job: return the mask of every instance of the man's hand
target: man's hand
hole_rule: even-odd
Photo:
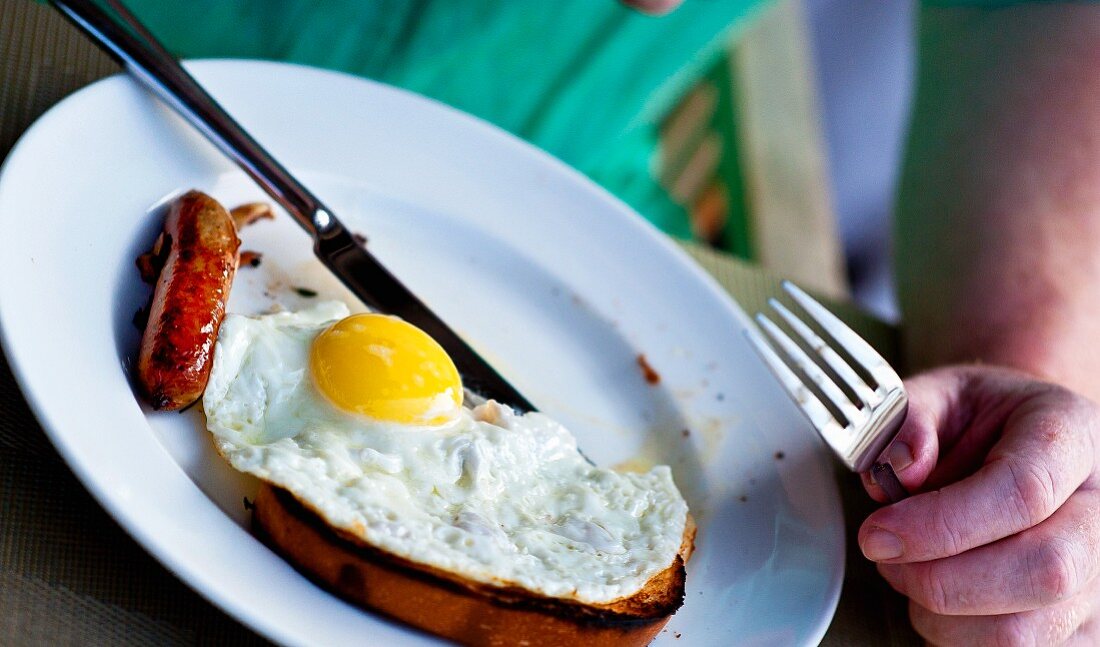
[[[910,616],[915,629],[934,645],[1019,645],[1098,644],[1100,629],[1095,619],[1100,598],[1100,498],[1097,452],[1100,447],[1100,406],[1068,390],[1001,369],[968,367],[940,369],[912,378],[905,383],[911,398],[909,418],[887,453],[904,485],[917,495],[872,513],[860,528],[859,543],[866,557],[878,563],[879,572],[894,588],[911,599]],[[884,502],[885,494],[863,474],[864,482],[871,496]]]

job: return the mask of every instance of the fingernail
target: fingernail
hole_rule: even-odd
[[[903,552],[903,547],[899,538],[891,532],[880,529],[875,529],[869,532],[861,544],[862,551],[867,558],[873,561],[878,561],[900,557]]]
[[[914,458],[912,448],[906,443],[900,440],[892,443],[887,450],[887,457],[888,461],[895,472],[901,472],[914,462]]]

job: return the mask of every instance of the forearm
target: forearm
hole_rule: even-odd
[[[995,11],[923,10],[919,82],[897,210],[897,274],[909,368],[916,369],[947,363],[977,361],[1019,368],[1066,385],[1100,400],[1100,7],[1042,5]]]

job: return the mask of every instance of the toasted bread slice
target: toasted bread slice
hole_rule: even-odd
[[[393,555],[329,525],[286,490],[264,483],[260,488],[253,513],[253,532],[307,576],[343,599],[459,643],[483,645],[574,645],[597,646],[645,645],[653,639],[684,600],[685,564],[693,549],[695,526],[689,514],[680,551],[671,564],[633,595],[604,604],[588,604],[565,598],[552,598],[521,588],[505,588],[476,582],[442,570]]]

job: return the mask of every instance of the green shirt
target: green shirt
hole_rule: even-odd
[[[185,58],[232,57],[284,60],[344,71],[396,85],[442,101],[487,120],[539,146],[591,177],[667,232],[684,237],[690,234],[685,210],[671,201],[653,176],[658,123],[688,87],[713,62],[761,0],[690,0],[674,13],[658,18],[642,15],[609,0],[239,0],[128,0],[128,5],[173,52]],[[363,119],[370,119],[369,106],[364,107]]]

